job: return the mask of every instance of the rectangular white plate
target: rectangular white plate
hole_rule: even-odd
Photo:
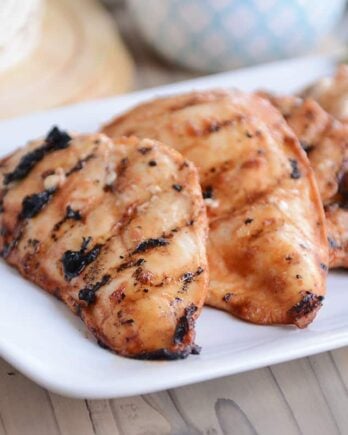
[[[256,326],[240,321],[225,313],[212,309],[205,309],[197,324],[197,343],[203,347],[201,355],[174,362],[150,362],[125,359],[100,348],[86,331],[83,324],[62,304],[41,290],[23,279],[13,270],[1,262],[0,267],[1,284],[0,297],[0,355],[25,374],[43,386],[60,394],[84,398],[105,398],[126,396],[151,392],[214,378],[300,357],[343,346],[348,344],[348,273],[340,272],[330,273],[327,299],[315,322],[305,330],[298,330],[292,327]],[[54,123],[64,128],[86,132],[93,131],[115,114],[141,101],[160,95],[213,87],[236,87],[246,90],[265,88],[280,92],[292,92],[333,69],[334,60],[326,58],[308,58],[288,61],[208,77],[113,98],[66,107],[7,121],[0,122],[0,151],[4,154],[25,143],[28,139],[45,134]]]

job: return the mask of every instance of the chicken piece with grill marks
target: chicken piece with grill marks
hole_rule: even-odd
[[[338,121],[325,111],[318,103],[311,99],[302,100],[301,98],[290,96],[276,96],[265,93],[259,93],[271,101],[273,105],[281,111],[292,129],[299,139],[308,156],[315,174],[326,215],[330,255],[329,268],[336,268],[341,267],[348,268],[348,124]]]
[[[169,359],[182,358],[198,350],[194,343],[195,332],[194,325],[205,301],[208,276],[205,246],[207,226],[205,209],[196,169],[175,151],[155,141],[123,138],[115,144],[102,134],[72,137],[54,128],[44,141],[36,141],[1,161],[2,204],[0,245],[3,257],[25,277],[65,302],[73,312],[79,315],[101,344],[125,356],[149,359]]]
[[[103,128],[104,132],[114,138],[124,135],[133,135],[161,140],[178,150],[198,167],[203,193],[207,207],[210,226],[208,245],[208,259],[210,271],[210,281],[207,304],[226,310],[243,319],[259,324],[294,324],[302,328],[312,321],[321,305],[326,287],[328,252],[323,210],[314,177],[307,158],[299,143],[279,112],[268,102],[254,95],[239,92],[219,91],[206,91],[159,99],[143,104],[116,118]]]
[[[316,82],[303,91],[301,95],[304,98],[311,98],[317,101],[325,110],[336,118],[343,122],[348,123],[348,64],[342,64],[337,67],[336,73],[332,76],[328,76],[321,79]]]

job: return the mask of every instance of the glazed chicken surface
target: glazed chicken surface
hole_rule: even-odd
[[[72,311],[78,314],[102,345],[122,355],[147,359],[171,359],[182,358],[199,350],[194,343],[195,334],[194,325],[206,297],[208,274],[205,248],[207,227],[205,209],[196,169],[173,150],[153,140],[121,139],[114,143],[104,135],[73,136],[54,128],[45,139],[33,142],[0,161],[1,193],[1,227],[0,246],[4,259],[24,276],[66,303]]]
[[[116,118],[103,128],[103,132],[114,138],[135,135],[143,138],[148,137],[160,140],[178,150],[198,167],[209,219],[208,259],[210,271],[210,281],[207,303],[230,312],[243,319],[259,324],[294,324],[302,328],[312,321],[321,305],[325,292],[328,258],[327,239],[323,212],[317,186],[307,158],[299,143],[279,112],[267,101],[256,96],[239,92],[219,91],[207,91],[159,99],[143,104]]]
[[[265,93],[261,94],[270,100],[283,114],[289,125],[298,137],[307,154],[315,174],[326,215],[330,256],[329,267],[334,268],[341,267],[348,268],[348,124],[342,123],[334,118],[323,109],[318,103],[311,99],[304,100],[300,98],[289,96],[282,97]]]

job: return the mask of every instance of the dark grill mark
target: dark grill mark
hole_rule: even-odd
[[[213,133],[217,132],[223,128],[224,127],[230,125],[232,121],[230,120],[226,120],[218,122],[220,121],[211,122],[207,128],[206,131],[206,133]]]
[[[22,208],[21,212],[18,216],[20,220],[25,219],[29,219],[35,217],[47,204],[56,190],[52,189],[50,190],[46,190],[42,192],[35,194],[30,195],[25,197],[22,202]]]
[[[89,285],[79,291],[79,300],[84,301],[88,304],[87,305],[93,304],[96,300],[96,293],[100,288],[104,286],[110,282],[111,276],[109,275],[104,275],[100,281],[92,285]]]
[[[300,141],[300,144],[303,150],[308,154],[314,149],[314,146],[307,143],[303,141]]]
[[[184,273],[181,277],[183,284],[181,291],[184,292],[186,291],[190,283],[198,276],[204,272],[204,269],[200,267],[199,266],[196,272],[188,272]]]
[[[323,271],[327,272],[328,270],[328,266],[326,264],[322,263],[320,263],[320,267]]]
[[[213,187],[210,185],[209,185],[205,187],[202,193],[203,194],[203,198],[206,199],[213,199]]]
[[[190,354],[196,354],[198,353],[192,349],[195,348],[199,349],[198,346],[189,346],[181,351],[172,351],[164,348],[149,352],[143,352],[133,356],[135,359],[146,360],[174,360],[183,359],[187,358]]]
[[[133,324],[134,322],[134,320],[132,319],[128,319],[124,320],[120,320],[122,321],[120,322],[122,325],[127,324]]]
[[[190,283],[192,282],[194,277],[194,273],[192,272],[187,272],[182,275],[182,281],[185,283]]]
[[[5,174],[4,179],[4,185],[8,185],[10,183],[14,181],[20,180],[26,177],[38,162],[39,162],[44,158],[46,154],[59,150],[67,148],[71,139],[71,137],[65,132],[60,130],[56,127],[53,127],[46,137],[43,145],[31,151],[22,157],[20,161],[16,167],[12,172]]]
[[[182,316],[179,320],[177,324],[176,329],[174,335],[174,344],[181,344],[189,331],[189,324],[187,319],[186,316]]]
[[[150,160],[148,163],[148,164],[150,167],[154,167],[157,166],[157,162],[154,160]]]
[[[65,174],[66,176],[67,177],[74,173],[75,172],[77,172],[83,169],[86,163],[95,157],[93,153],[91,154],[82,159],[79,159],[75,165]]]
[[[164,246],[168,245],[169,242],[162,237],[155,239],[151,238],[144,241],[140,243],[132,253],[132,255],[135,254],[142,253],[155,248]]]
[[[15,231],[16,231],[14,236],[12,240],[8,243],[6,243],[5,242],[4,247],[0,254],[3,258],[7,258],[11,252],[18,244],[22,238],[23,234],[24,228],[21,224]]]
[[[244,223],[247,225],[253,222],[253,219],[252,218],[248,218],[246,219],[245,219]]]
[[[341,179],[340,179],[338,192],[341,196],[340,207],[344,209],[348,209],[348,172],[346,172],[342,177]]]
[[[293,179],[298,179],[301,177],[301,173],[298,167],[298,164],[297,160],[293,159],[289,159],[289,160],[291,167],[292,170],[290,176]]]
[[[229,303],[233,296],[233,293],[227,293],[222,297],[224,298],[222,298],[224,302]]]
[[[38,239],[30,239],[32,238],[28,239],[28,245],[30,245],[30,246],[35,248],[40,242]]]
[[[173,183],[172,188],[178,192],[181,192],[183,190],[183,186],[179,184],[174,184]]]
[[[152,147],[140,147],[142,148],[138,148],[138,152],[143,155],[145,155],[151,151],[152,149]]]
[[[322,306],[322,302],[324,298],[325,297],[316,295],[309,291],[303,291],[305,292],[300,292],[304,295],[303,296],[300,302],[299,302],[290,309],[290,313],[295,315],[295,318],[300,318],[310,313],[314,310],[321,306]]]
[[[107,350],[111,350],[111,348],[107,345],[100,339],[97,339],[97,344],[103,349]]]
[[[117,313],[117,316],[121,325],[129,324],[133,324],[134,322],[134,320],[130,318],[128,319],[124,317],[128,314],[126,314],[121,310],[120,309]]]
[[[123,158],[120,162],[117,169],[117,173],[119,177],[122,176],[125,172],[127,168],[128,164],[128,158]]]
[[[69,204],[66,209],[66,213],[62,220],[61,220],[55,224],[53,228],[53,232],[57,232],[65,222],[69,219],[79,221],[83,218],[78,210],[73,210]]]
[[[65,279],[68,281],[77,276],[84,270],[86,266],[95,261],[100,253],[102,245],[97,245],[89,251],[86,251],[89,244],[91,240],[91,236],[87,238],[83,238],[83,242],[80,251],[75,251],[69,250],[64,253],[61,260],[63,265]]]
[[[210,122],[206,122],[202,127],[203,128],[196,128],[198,129],[192,128],[191,130],[191,134],[202,137],[203,136],[218,132],[224,128],[229,126],[233,124],[235,121],[235,119],[227,119],[225,120],[211,120]]]
[[[104,185],[103,190],[103,191],[107,193],[109,192],[109,193],[114,191],[113,189],[113,185]]]
[[[199,355],[201,353],[202,347],[196,344],[193,344],[191,347],[191,354],[194,355]]]
[[[194,321],[193,317],[194,313],[199,309],[194,304],[190,304],[189,306],[185,308],[185,311],[183,316],[179,318],[175,331],[173,339],[173,343],[175,344],[179,344],[183,343],[185,337],[188,333],[194,326]]]
[[[28,241],[28,246],[32,248],[34,252],[34,253],[38,252],[40,245],[40,241],[36,239],[31,239],[31,237]]]
[[[328,237],[329,248],[330,247],[332,249],[340,249],[340,246],[335,239]]]
[[[77,210],[73,210],[70,205],[68,205],[66,211],[66,215],[65,215],[67,219],[77,220],[77,221],[82,219],[82,217],[79,211]]]
[[[4,246],[0,254],[2,258],[6,259],[14,247],[15,246],[14,241],[12,241],[9,243],[4,244]]]
[[[120,272],[129,268],[142,266],[145,262],[145,259],[141,258],[140,259],[127,261],[128,262],[123,263],[117,268],[117,272]]]

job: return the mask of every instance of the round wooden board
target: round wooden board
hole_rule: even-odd
[[[0,74],[0,118],[10,117],[69,103],[111,95],[124,92],[130,89],[133,77],[133,63],[117,32],[116,25],[110,16],[96,0],[46,0],[42,29],[40,40],[34,52],[25,60],[11,69]]]

